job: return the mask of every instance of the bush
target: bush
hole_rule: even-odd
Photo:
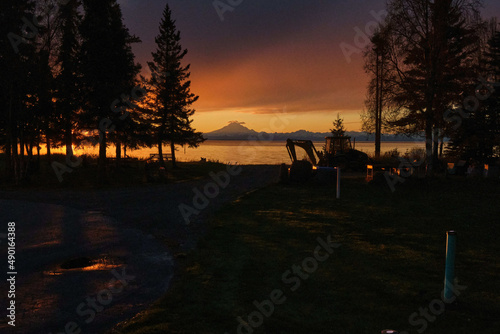
[[[404,154],[404,158],[410,161],[425,161],[426,155],[426,150],[422,148],[415,147],[408,151]]]
[[[397,148],[393,148],[395,149],[385,152],[383,155],[384,158],[392,158],[396,157],[396,158],[400,156],[400,153]]]

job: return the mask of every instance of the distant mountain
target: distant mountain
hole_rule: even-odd
[[[248,136],[257,134],[257,132],[248,128],[244,126],[239,123],[234,122],[227,125],[220,129],[204,134],[205,137],[209,139],[215,139],[214,137],[218,137],[217,139],[235,139],[232,137],[236,137],[244,139]]]
[[[317,141],[324,141],[325,137],[332,136],[330,132],[321,133],[303,130],[287,133],[274,133],[258,132],[248,128],[236,122],[233,122],[228,125],[220,129],[208,133],[204,133],[204,137],[210,140],[245,140],[276,141],[283,141],[289,138],[294,139],[299,139]],[[350,136],[358,141],[374,141],[375,137],[374,134],[369,134],[365,132],[348,131],[345,136]],[[425,140],[422,138],[409,137],[402,135],[396,135],[384,134],[382,137],[382,141],[406,141]]]

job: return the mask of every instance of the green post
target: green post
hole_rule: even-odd
[[[456,231],[447,231],[446,254],[445,276],[444,285],[444,296],[445,300],[450,300],[454,295],[453,289],[453,285],[455,280],[455,265],[456,243]]]

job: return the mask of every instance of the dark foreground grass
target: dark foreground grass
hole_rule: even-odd
[[[498,333],[500,326],[500,267],[499,216],[500,184],[496,182],[440,179],[428,181],[407,181],[392,194],[386,185],[369,185],[360,179],[348,179],[343,181],[342,200],[335,200],[333,187],[322,185],[275,185],[249,195],[221,210],[212,221],[210,232],[199,243],[198,249],[184,258],[178,258],[179,270],[170,291],[146,311],[115,329],[115,333],[350,333],[379,333],[383,329],[390,328],[413,333]],[[458,233],[457,275],[462,289],[457,303],[441,311],[439,302],[443,285],[446,232],[454,228]],[[305,259],[312,256],[319,239],[329,237],[341,244],[328,259],[318,265],[307,277],[291,279],[298,276],[289,272],[293,265],[301,265]],[[283,294],[271,315],[257,328],[239,328],[238,317],[248,322],[248,316],[257,310],[254,301],[261,302],[269,299],[273,290],[280,290]],[[438,314],[419,315],[432,306]],[[252,324],[260,325],[260,318],[253,313]]]
[[[81,188],[124,187],[177,182],[206,177],[210,171],[217,171],[225,169],[225,165],[217,162],[177,162],[178,169],[172,168],[171,162],[166,162],[164,177],[160,179],[158,171],[150,173],[152,177],[148,180],[146,169],[146,161],[142,160],[123,162],[118,166],[113,160],[108,162],[106,179],[102,182],[98,179],[99,173],[96,156],[88,156],[79,163],[69,167],[66,163],[66,156],[62,154],[53,154],[50,163],[45,155],[40,157],[40,161],[36,169],[32,170],[26,177],[16,182],[15,178],[5,176],[5,159],[4,154],[0,154],[0,186],[4,189],[17,189],[21,188],[32,189],[40,188],[45,189],[74,188],[83,189]],[[56,170],[51,164],[57,161]]]

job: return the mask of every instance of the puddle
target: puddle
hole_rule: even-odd
[[[93,260],[87,257],[80,257],[82,258],[71,259],[64,262],[60,265],[60,268],[65,270],[72,269],[79,269],[87,267],[92,265],[93,264]]]
[[[84,257],[72,258],[65,261],[59,264],[55,267],[51,269],[44,271],[44,275],[55,276],[61,275],[66,272],[85,271],[89,271],[110,270],[122,266],[124,263],[113,257],[108,255],[103,255],[98,257]]]

